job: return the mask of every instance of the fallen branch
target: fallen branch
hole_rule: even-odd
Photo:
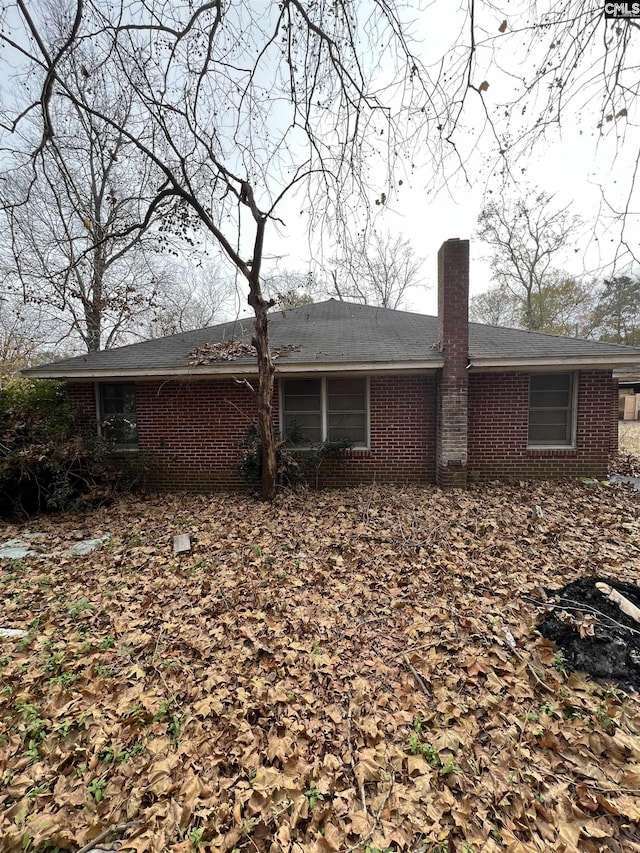
[[[426,683],[420,674],[410,662],[406,654],[404,654],[403,657],[404,662],[413,675],[415,679],[422,691],[427,697],[432,698],[433,694],[432,693],[427,686]]]
[[[352,710],[350,707],[347,715],[348,729],[348,740],[352,771],[353,772],[355,781],[359,788],[363,811],[366,820],[368,818],[364,785],[364,780],[359,781],[357,776],[353,754],[353,747],[351,735],[351,726]]]
[[[113,833],[122,833],[133,824],[129,822],[109,827],[99,834],[93,839],[77,851],[77,853],[88,853],[88,851],[94,850],[99,843]]]
[[[636,607],[631,601],[614,588],[603,582],[599,582],[595,584],[595,588],[607,598],[617,605],[620,610],[636,622],[640,624],[640,608]]]
[[[379,824],[382,813],[389,800],[394,787],[394,777],[392,773],[391,775],[389,788],[377,812],[374,817],[374,821],[371,827],[365,836],[360,838],[360,840],[354,845],[346,850],[345,853],[352,853],[356,850],[363,847],[366,849],[366,844],[373,835]]]

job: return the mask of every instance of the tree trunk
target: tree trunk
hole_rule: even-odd
[[[89,352],[100,351],[102,342],[103,298],[103,279],[105,270],[104,255],[104,248],[99,245],[93,248],[93,267],[90,290],[87,296],[88,304],[85,308],[86,324],[86,344]],[[102,237],[102,230],[96,226],[94,239],[99,241]]]
[[[268,330],[268,309],[274,304],[274,300],[265,300],[262,294],[260,275],[266,218],[257,208],[250,186],[245,183],[244,187],[246,196],[256,221],[256,233],[253,256],[249,278],[249,292],[248,303],[253,308],[255,316],[255,331],[252,341],[257,353],[258,371],[258,423],[261,446],[261,496],[264,501],[272,501],[275,497],[277,472],[275,438],[273,430],[272,407],[275,368],[270,349]]]
[[[253,343],[257,351],[258,371],[258,422],[261,445],[262,478],[261,483],[261,496],[264,501],[272,501],[275,496],[277,469],[272,414],[272,405],[275,369],[269,345],[267,312],[269,304],[251,288],[249,302],[253,308],[256,316]]]

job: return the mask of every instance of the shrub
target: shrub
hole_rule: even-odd
[[[12,377],[0,384],[0,518],[20,512],[28,514],[43,511],[48,512],[68,509],[83,501],[97,501],[112,495],[115,490],[130,487],[132,478],[112,461],[108,445],[96,436],[90,439],[82,438],[76,426],[76,412],[68,400],[64,384],[48,380],[34,380]]]
[[[250,423],[244,435],[238,442],[240,453],[238,464],[241,474],[246,482],[253,485],[260,483],[262,472],[262,457],[261,444],[258,426]],[[305,476],[296,457],[289,448],[287,441],[278,438],[276,444],[277,484],[281,486],[295,487],[305,482]]]
[[[320,469],[326,459],[343,460],[345,451],[351,449],[353,443],[347,439],[337,439],[317,444],[303,450],[296,450],[295,447],[302,436],[297,434],[277,439],[276,446],[277,480],[278,486],[296,487],[305,484],[313,484],[317,489]],[[238,465],[244,480],[250,484],[257,484],[261,481],[262,465],[261,443],[257,424],[251,424],[238,444],[241,450]]]

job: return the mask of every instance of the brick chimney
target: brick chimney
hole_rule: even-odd
[[[468,396],[468,310],[469,288],[469,240],[449,239],[441,247],[438,254],[438,299],[439,345],[444,361],[439,382],[438,405],[438,428],[436,458],[436,475],[438,484],[444,487],[467,486]]]

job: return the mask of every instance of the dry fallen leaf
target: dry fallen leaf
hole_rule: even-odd
[[[402,851],[446,845],[450,849],[549,851],[637,850],[633,826],[640,818],[635,791],[640,786],[639,699],[557,666],[557,647],[536,635],[542,587],[557,588],[592,571],[640,581],[639,494],[571,483],[487,485],[451,494],[436,489],[368,486],[333,492],[286,494],[270,507],[240,495],[128,497],[79,517],[41,518],[8,527],[8,537],[38,527],[52,544],[52,556],[36,555],[1,575],[5,626],[30,631],[24,640],[2,640],[0,836],[3,852],[17,853],[37,843],[74,851],[111,826],[123,850],[162,851],[258,851],[344,850],[355,846]],[[110,531],[111,546],[77,559],[62,554],[74,540]],[[195,547],[178,561],[172,555],[172,536],[189,531]],[[588,636],[591,621],[584,615],[575,621]],[[532,525],[531,506],[545,509]]]

